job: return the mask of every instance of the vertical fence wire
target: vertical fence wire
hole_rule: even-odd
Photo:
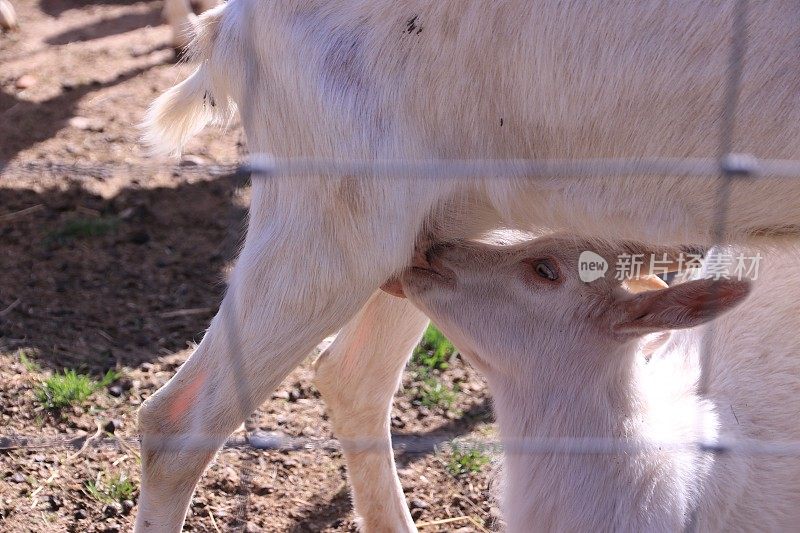
[[[748,0],[738,0],[734,5],[730,33],[730,49],[726,83],[721,112],[718,153],[720,173],[715,212],[712,230],[714,242],[718,245],[724,245],[733,180],[742,178],[740,169],[734,168],[732,158],[734,146],[736,117],[740,93],[742,74],[746,51],[747,37],[747,22]],[[715,363],[714,342],[717,326],[712,320],[706,327],[702,341],[702,349],[700,355],[700,376],[698,386],[698,394],[704,397],[708,394]],[[695,533],[699,528],[699,512],[702,505],[702,491],[699,491],[697,500],[693,504],[689,520],[685,529],[687,533]],[[715,457],[721,454],[720,449],[704,452]]]

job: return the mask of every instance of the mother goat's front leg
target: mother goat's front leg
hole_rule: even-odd
[[[393,396],[399,385],[404,366],[428,322],[427,317],[406,300],[390,296],[382,292],[376,292],[363,308],[341,331],[334,342],[315,362],[315,383],[327,405],[335,435],[341,442],[352,487],[355,510],[366,533],[407,533],[416,531],[396,472],[390,434],[390,415]]]
[[[303,211],[302,192],[294,188],[293,203],[266,216],[265,205],[255,187],[248,238],[230,280],[229,290],[205,337],[175,376],[141,406],[139,424],[142,441],[142,484],[136,526],[138,532],[179,532],[194,488],[205,467],[232,431],[266,399],[283,378],[326,336],[341,328],[359,309],[383,280],[411,253],[415,232],[413,221],[404,225],[400,238],[385,225],[370,218],[354,226],[343,227],[321,210]],[[366,249],[364,242],[384,247],[380,254]],[[340,238],[350,234],[350,240]]]

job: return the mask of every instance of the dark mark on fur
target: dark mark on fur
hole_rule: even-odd
[[[414,16],[406,22],[406,28],[405,32],[409,34],[416,32],[416,34],[420,34],[422,32],[423,28],[417,25],[418,14]]]
[[[504,124],[504,120],[501,116],[500,121],[500,126],[501,128]]]
[[[730,406],[731,412],[732,412],[737,424],[738,425],[739,425],[739,421],[737,416],[731,404]]]
[[[203,96],[204,104],[207,102],[212,108],[217,106],[216,105],[215,100],[213,96],[209,91],[206,91]]]

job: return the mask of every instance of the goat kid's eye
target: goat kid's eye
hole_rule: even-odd
[[[559,276],[557,268],[549,262],[545,260],[537,260],[533,265],[535,273],[540,277],[549,281],[553,281],[558,280]]]

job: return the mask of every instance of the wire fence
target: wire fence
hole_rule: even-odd
[[[717,196],[716,215],[712,231],[718,243],[725,234],[732,181],[739,179],[800,179],[800,160],[763,160],[733,151],[733,136],[746,43],[747,1],[741,0],[737,3],[731,34],[730,55],[717,158],[691,159],[659,158],[563,160],[354,161],[320,159],[283,159],[255,153],[242,163],[219,165],[164,165],[40,162],[0,162],[0,176],[13,173],[54,174],[78,178],[84,177],[105,178],[128,172],[170,172],[182,175],[229,177],[233,179],[270,179],[276,177],[360,176],[377,179],[442,179],[465,180],[480,177],[534,179],[557,177],[600,178],[630,176],[659,178],[672,177],[721,178]],[[501,442],[484,439],[464,439],[456,445],[498,452],[563,454],[629,454],[654,452],[697,452],[713,454],[744,454],[758,456],[800,456],[800,442],[777,442],[746,440],[642,443],[623,439],[588,438],[536,438]],[[0,451],[53,449],[82,450],[88,447],[119,447],[136,450],[139,439],[112,437],[98,431],[98,434],[69,439],[45,439],[30,435],[0,435]],[[287,437],[248,428],[246,436],[227,439],[224,448],[281,451],[319,450],[329,453],[341,452],[341,442],[333,439]],[[396,451],[408,453],[428,453],[453,444],[448,437],[394,437],[393,446]],[[707,330],[702,353],[700,392],[706,393],[711,366],[713,325]],[[174,445],[183,449],[216,449],[218,441],[192,440],[182,435]],[[237,394],[244,394],[247,382],[239,350],[233,350],[232,366],[241,386]],[[383,441],[365,439],[346,442],[363,450],[382,450]],[[693,512],[688,531],[696,530],[696,513]],[[240,513],[246,517],[246,496]]]

